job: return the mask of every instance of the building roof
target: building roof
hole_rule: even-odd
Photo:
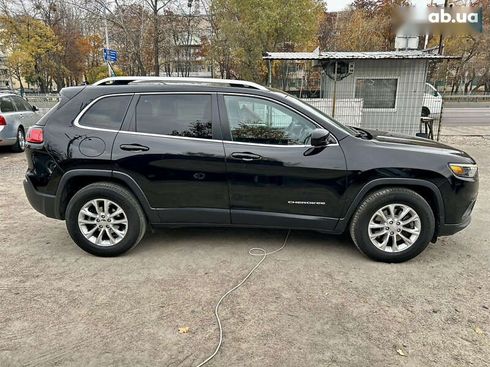
[[[394,51],[372,52],[293,52],[266,52],[263,56],[263,60],[345,60],[368,59],[458,59],[462,57],[458,56],[440,55],[420,50],[412,50],[408,51]]]

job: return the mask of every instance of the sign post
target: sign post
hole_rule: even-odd
[[[104,61],[107,62],[108,68],[109,77],[115,76],[115,74],[111,64],[112,63],[116,62],[118,58],[118,54],[117,51],[111,49],[105,48],[104,47],[103,52]]]

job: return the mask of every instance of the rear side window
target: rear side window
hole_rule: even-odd
[[[212,132],[211,109],[212,102],[211,95],[173,95],[163,94],[161,95],[142,95],[139,100],[136,107],[135,124],[137,132],[149,133],[178,136],[208,139],[212,139]]]
[[[113,130],[119,130],[127,110],[131,97],[130,95],[118,96],[104,97],[93,104],[82,116],[79,120],[80,125],[82,125],[97,128],[101,128]]]
[[[32,111],[32,107],[23,99],[21,97],[13,96],[12,98],[14,103],[16,106],[18,111]]]
[[[16,111],[12,101],[10,97],[2,97],[4,98],[0,98],[0,111],[4,113],[10,112],[14,112]]]

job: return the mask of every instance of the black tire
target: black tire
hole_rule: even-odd
[[[426,248],[433,236],[435,227],[434,213],[425,199],[417,193],[409,189],[395,187],[391,187],[376,191],[368,195],[363,201],[353,216],[350,226],[350,233],[353,241],[359,250],[373,260],[391,263],[397,263],[406,261],[417,256]],[[369,237],[368,226],[373,215],[380,209],[387,205],[396,203],[406,205],[412,208],[417,214],[420,220],[420,234],[413,244],[404,250],[397,252],[387,252],[380,249],[373,243]]]
[[[17,138],[16,142],[12,147],[12,151],[18,153],[20,153],[25,151],[25,132],[23,128],[21,127],[19,127],[16,134],[16,138]]]
[[[428,117],[430,115],[430,111],[428,107],[424,106],[422,107],[421,116],[424,117]]]
[[[101,182],[88,185],[80,190],[72,197],[67,206],[65,219],[67,228],[71,237],[78,246],[87,252],[97,256],[110,257],[121,255],[137,245],[145,234],[146,230],[146,219],[144,213],[139,204],[131,192],[119,185],[108,182]],[[127,231],[124,237],[116,244],[109,246],[100,246],[88,240],[82,233],[78,223],[78,216],[80,211],[85,204],[94,199],[108,199],[119,206],[124,212],[127,218]]]

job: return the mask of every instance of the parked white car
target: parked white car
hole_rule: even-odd
[[[27,130],[39,120],[40,116],[36,111],[38,110],[36,107],[31,105],[21,97],[12,93],[0,93],[0,146],[11,146],[13,151],[18,152],[24,151],[25,147],[25,138]]]
[[[442,110],[442,97],[435,87],[428,83],[426,83],[425,86],[422,111],[422,116],[427,117],[439,117]]]

